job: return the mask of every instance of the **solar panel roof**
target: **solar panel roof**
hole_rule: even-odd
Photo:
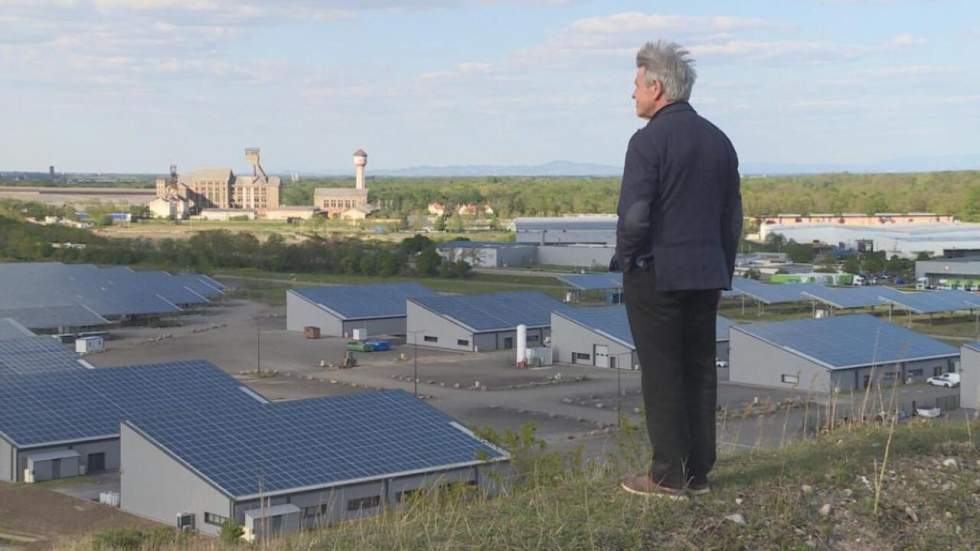
[[[575,289],[584,290],[595,290],[618,289],[623,287],[623,273],[609,272],[611,273],[597,273],[573,274],[560,276],[557,278]]]
[[[17,321],[16,320],[4,317],[0,317],[0,341],[10,339],[19,339],[25,337],[34,336],[34,333]]]
[[[121,266],[105,268],[101,270],[110,284],[118,285],[128,288],[142,286],[147,292],[155,294],[176,305],[201,305],[209,302],[206,297],[184,286],[179,279],[166,272],[158,271],[135,271],[127,267]]]
[[[804,296],[834,307],[843,309],[868,307],[885,304],[884,300],[880,298],[880,288],[875,286],[861,287],[839,287],[813,286],[802,292]]]
[[[92,265],[69,265],[58,263],[0,263],[0,286],[6,291],[0,295],[0,309],[11,309],[52,306],[81,305],[89,308],[104,317],[116,317],[120,316],[172,314],[181,311],[176,305],[152,292],[152,288],[135,279],[122,284],[111,282],[103,271]]]
[[[568,308],[565,304],[543,293],[535,291],[517,291],[474,295],[415,297],[411,301],[432,312],[451,320],[475,333],[513,329],[522,324],[531,327],[550,327],[551,312]]]
[[[38,330],[55,329],[63,327],[91,327],[108,325],[110,322],[86,306],[77,304],[71,305],[15,308],[7,309],[0,309],[0,318],[6,317],[14,319],[30,329]]]
[[[387,475],[477,463],[487,459],[498,460],[507,458],[505,453],[484,443],[444,414],[400,389],[275,403],[233,412],[217,408],[207,415],[138,415],[130,419],[130,425],[182,461],[229,495],[240,498],[306,488],[324,487],[332,484],[383,477]]]
[[[568,308],[554,313],[572,321],[632,348],[636,348],[625,308],[622,304],[615,306]],[[716,316],[716,342],[725,342],[729,341],[729,329],[733,322],[722,316]]]
[[[431,289],[414,282],[350,286],[335,286],[293,289],[289,291],[335,314],[342,319],[349,320],[406,316],[406,300],[417,297],[428,297],[437,295]]]
[[[78,355],[57,341],[48,336],[23,336],[19,337],[0,340],[0,374],[15,375],[27,375],[41,373],[81,370],[87,368],[79,360]]]
[[[222,295],[225,291],[225,287],[213,279],[203,275],[195,274],[178,274],[173,276],[181,285],[209,299],[213,299]]]
[[[839,369],[866,366],[876,363],[886,363],[955,356],[959,353],[957,349],[942,342],[866,314],[858,314],[816,319],[807,319],[758,323],[733,327],[732,331],[740,331],[833,369]]]
[[[970,342],[963,345],[964,346],[978,352],[980,352],[980,342]]]
[[[0,372],[0,433],[19,447],[37,446],[48,443],[91,439],[118,435],[120,421],[138,415],[168,417],[182,412],[207,418],[219,410],[232,412],[255,407],[259,402],[241,390],[240,384],[208,362],[192,361],[117,368],[83,369],[29,375]]]
[[[929,313],[952,312],[980,308],[980,296],[961,290],[947,290],[908,292],[903,292],[888,288],[882,288],[881,296],[883,300],[904,309],[923,314]]]
[[[775,284],[769,284],[746,278],[737,277],[733,279],[732,288],[743,294],[749,296],[766,304],[775,304],[808,301],[801,293],[820,286],[813,284],[797,283]]]

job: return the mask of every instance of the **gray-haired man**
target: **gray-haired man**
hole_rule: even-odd
[[[717,377],[714,364],[715,323],[721,290],[730,288],[736,250],[741,231],[741,204],[737,154],[725,134],[695,112],[688,102],[696,75],[687,52],[675,43],[648,43],[638,51],[634,97],[637,115],[650,121],[633,135],[628,145],[618,211],[617,248],[615,262],[624,272],[624,299],[639,358],[647,427],[654,455],[649,472],[623,481],[623,488],[632,493],[680,498],[687,492],[698,494],[708,492],[708,475],[715,461],[715,412],[717,400]]]

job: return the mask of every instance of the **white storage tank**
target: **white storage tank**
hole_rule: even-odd
[[[518,368],[527,368],[527,328],[525,324],[521,324],[516,327],[516,364]]]

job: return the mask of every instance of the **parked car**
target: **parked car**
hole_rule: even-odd
[[[725,360],[719,359],[716,358],[715,364],[716,368],[727,368],[729,367],[729,363]]]
[[[348,341],[345,347],[347,351],[360,352],[371,352],[374,350],[373,346],[369,343],[365,341],[358,341]]]
[[[960,386],[960,375],[956,373],[947,373],[941,375],[928,378],[926,382],[931,385],[948,388],[954,388]]]

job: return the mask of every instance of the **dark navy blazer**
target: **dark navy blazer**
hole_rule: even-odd
[[[618,209],[617,242],[614,266],[626,271],[653,263],[657,291],[664,291],[730,288],[742,223],[742,213],[737,154],[730,141],[723,132],[701,116],[686,102],[675,102],[661,109],[630,140],[626,156]]]

